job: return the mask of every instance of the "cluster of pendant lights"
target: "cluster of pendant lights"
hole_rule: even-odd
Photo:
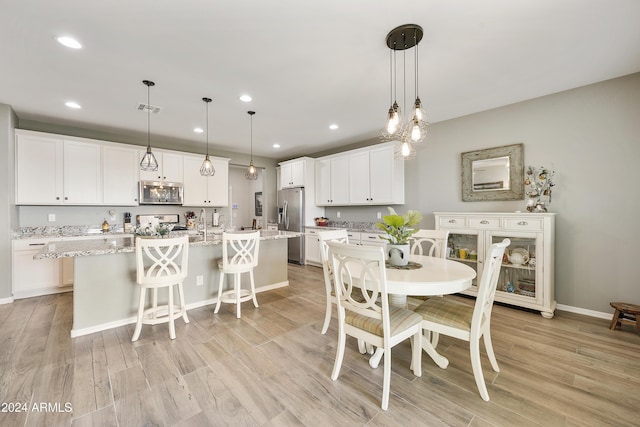
[[[143,84],[147,86],[147,114],[148,112],[147,123],[148,127],[147,132],[147,150],[140,163],[140,169],[144,171],[158,171],[158,163],[151,149],[150,140],[150,114],[151,110],[150,97],[150,88],[156,84],[152,81],[144,80]],[[206,155],[199,172],[203,176],[215,176],[215,169],[210,159],[209,154],[209,104],[213,99],[206,97],[201,98],[205,102],[206,108]],[[253,136],[253,130],[252,119],[255,111],[247,111],[251,118],[251,157],[250,164],[244,176],[249,180],[256,180],[258,177],[257,169],[254,165],[252,156]]]
[[[398,155],[408,159],[415,157],[415,149],[412,144],[422,142],[426,136],[428,123],[418,93],[418,45],[422,38],[424,32],[420,26],[413,24],[408,24],[397,27],[389,32],[386,39],[386,43],[390,50],[390,106],[388,112],[386,125],[382,132],[382,140],[387,141],[398,141],[400,145],[397,151]],[[402,112],[397,102],[398,94],[396,85],[397,81],[396,52],[403,51],[403,104],[406,100],[406,50],[415,47],[414,76],[415,100],[412,108],[406,119],[402,117]]]

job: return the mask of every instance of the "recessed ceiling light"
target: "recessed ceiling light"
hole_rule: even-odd
[[[331,124],[329,127],[329,129],[334,130],[338,129],[338,125],[336,124]]]
[[[66,106],[73,109],[78,109],[82,108],[81,105],[76,102],[72,101],[69,101],[65,103]]]
[[[280,144],[276,143],[271,147],[276,148],[280,148]]]
[[[202,133],[205,131],[201,128],[197,127],[195,129],[194,127],[194,132],[198,133]]]
[[[65,36],[61,36],[56,38],[57,41],[61,44],[69,48],[75,49],[79,49],[83,46],[75,39],[71,37]]]
[[[252,101],[252,97],[249,95],[245,94],[240,96],[239,99],[244,102],[250,102]]]

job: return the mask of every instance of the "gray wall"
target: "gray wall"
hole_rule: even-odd
[[[523,142],[525,165],[554,167],[556,171],[553,198],[549,211],[556,212],[556,301],[561,304],[602,312],[612,312],[608,302],[618,300],[640,304],[640,283],[636,266],[640,236],[637,215],[640,210],[640,192],[637,188],[640,157],[640,73],[627,76],[435,124],[430,127],[427,139],[418,150],[417,158],[406,162],[406,204],[398,210],[416,209],[426,215],[421,227],[434,228],[433,211],[524,211],[526,201],[496,202],[461,202],[461,152]],[[341,219],[375,221],[375,212],[386,212],[386,207],[369,208],[327,208],[328,217],[335,220],[337,211],[341,211]]]

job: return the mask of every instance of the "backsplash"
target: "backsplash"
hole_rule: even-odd
[[[330,220],[328,223],[328,227],[345,228],[354,231],[377,232],[381,231],[375,224],[375,222],[368,222],[346,221],[334,221]]]

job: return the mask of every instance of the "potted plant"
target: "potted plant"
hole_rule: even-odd
[[[409,240],[412,235],[419,230],[413,227],[420,223],[422,216],[420,212],[413,210],[409,210],[403,215],[399,215],[392,207],[388,207],[389,215],[383,216],[383,223],[378,223],[375,225],[387,234],[379,237],[388,241],[389,260],[392,265],[399,266],[407,265],[410,252]]]

